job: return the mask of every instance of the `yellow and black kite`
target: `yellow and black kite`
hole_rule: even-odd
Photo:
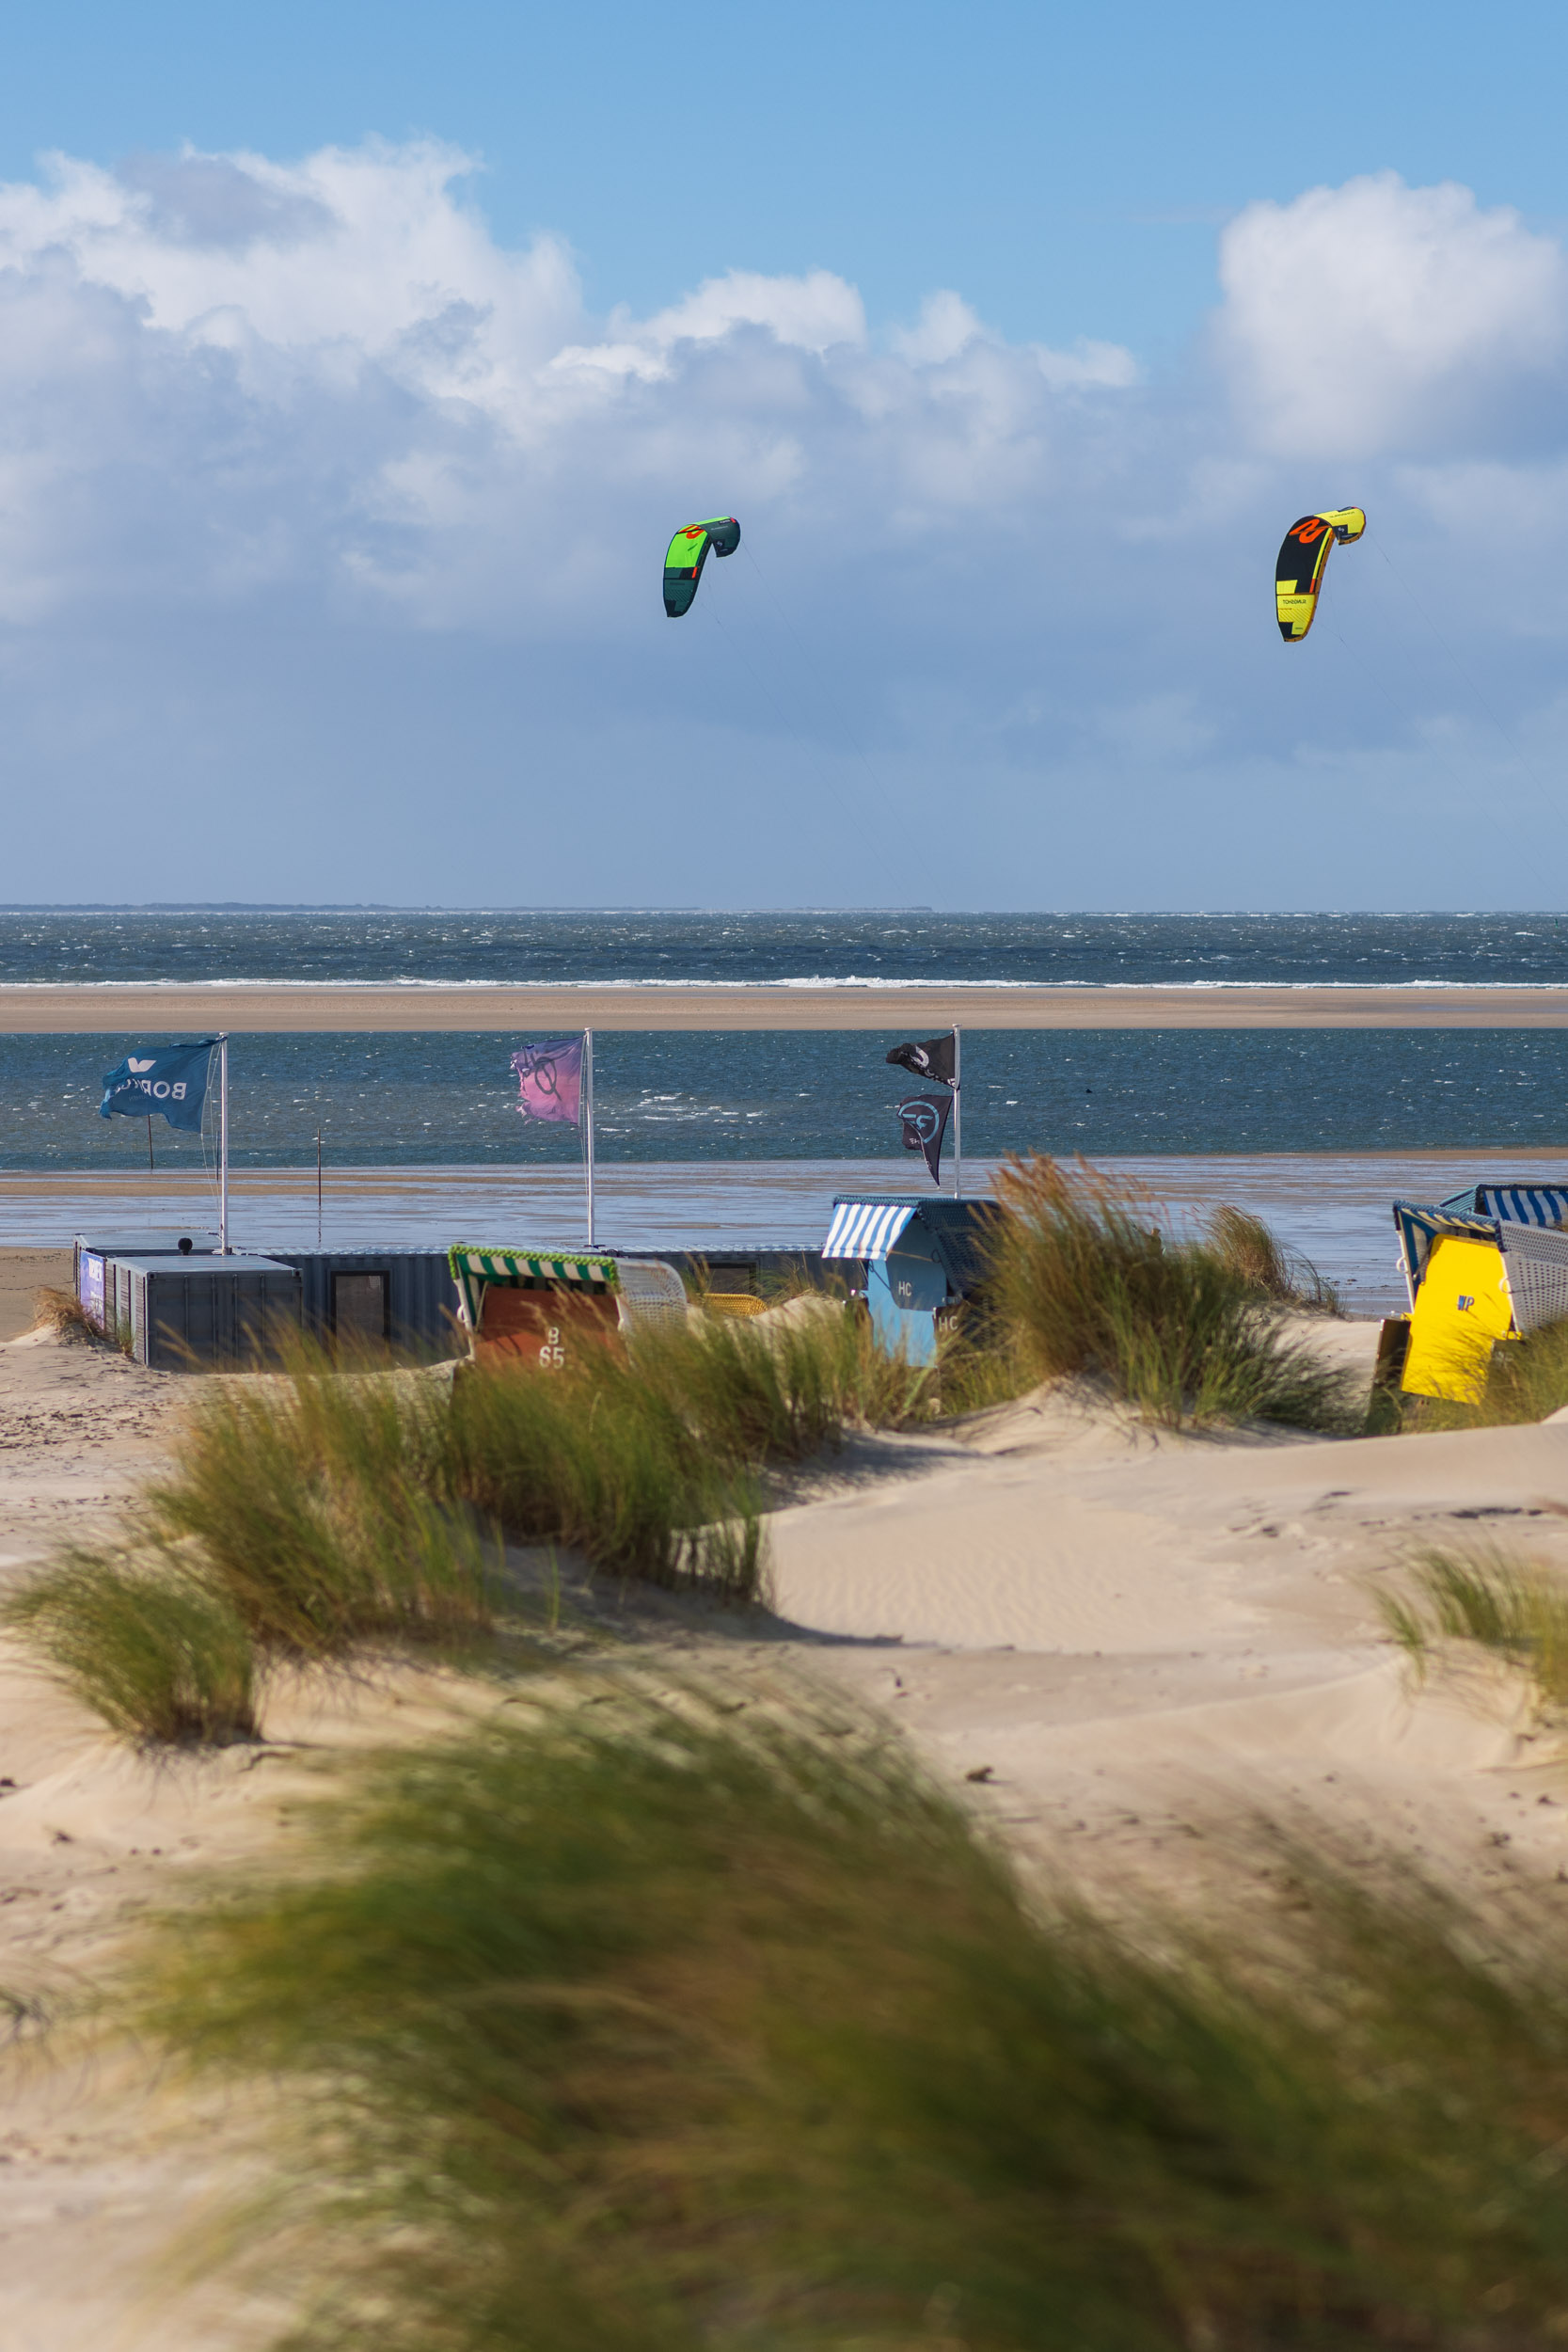
[[[708,553],[721,559],[734,553],[740,542],[740,526],[734,516],[710,518],[677,530],[666,554],[663,580],[664,605],[668,617],[683,617],[692,604]]]
[[[1281,636],[1288,644],[1305,640],[1312,624],[1330,549],[1336,541],[1346,544],[1356,542],[1366,529],[1366,515],[1358,506],[1307,515],[1292,524],[1283,539],[1276,564],[1276,612]]]

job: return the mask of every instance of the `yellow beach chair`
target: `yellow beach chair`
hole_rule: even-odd
[[[1469,1402],[1483,1390],[1495,1346],[1568,1317],[1568,1232],[1443,1206],[1428,1207],[1403,1201],[1393,1204],[1411,1308],[1398,1384],[1407,1393]]]

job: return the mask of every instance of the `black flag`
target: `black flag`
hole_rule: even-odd
[[[940,1185],[940,1161],[951,1104],[951,1096],[918,1095],[904,1099],[897,1107],[903,1125],[902,1140],[905,1150],[922,1152],[933,1182]]]
[[[937,1082],[950,1087],[954,1084],[956,1057],[954,1034],[950,1031],[939,1037],[921,1041],[898,1045],[886,1055],[887,1063],[906,1068],[919,1079]]]

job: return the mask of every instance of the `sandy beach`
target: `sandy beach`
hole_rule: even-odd
[[[1069,1386],[920,1434],[865,1436],[810,1470],[771,1522],[771,1609],[729,1613],[667,1598],[595,1597],[600,1619],[649,1651],[745,1678],[795,1665],[887,1709],[944,1777],[972,1796],[1034,1865],[1064,1857],[1112,1900],[1143,1883],[1200,1893],[1209,1872],[1231,1870],[1230,1830],[1257,1808],[1318,1812],[1352,1841],[1376,1839],[1479,1886],[1568,1867],[1568,1804],[1553,1743],[1534,1739],[1517,1690],[1411,1689],[1372,1599],[1415,1543],[1489,1536],[1568,1566],[1568,1426],[1553,1424],[1375,1442],[1284,1436],[1171,1437]],[[91,1983],[138,1906],[176,1903],[192,1872],[268,1851],[281,1836],[306,1756],[418,1729],[448,1705],[481,1703],[412,1668],[300,1690],[270,1709],[268,1745],[161,1765],[137,1759],[0,1645],[0,1985]],[[246,2341],[246,2312],[153,2289],[151,2263],[228,2173],[223,2129],[129,2067],[34,2062],[18,2083],[4,2136],[7,2190],[0,2342],[52,2352],[223,2352]],[[14,1580],[60,1543],[102,1530],[176,1443],[193,1383],[143,1371],[101,1346],[39,1330],[0,1344],[0,1580]],[[1310,1343],[1370,1380],[1376,1322],[1305,1320]],[[47,1263],[9,1263],[10,1293]]]
[[[1568,990],[1558,987],[1270,986],[1227,983],[1191,987],[896,984],[804,981],[781,985],[633,982],[566,987],[412,982],[395,986],[265,982],[37,984],[0,986],[0,1034],[409,1032],[595,1028],[613,1031],[936,1030],[957,1024],[979,1029],[1559,1028],[1568,1022]]]

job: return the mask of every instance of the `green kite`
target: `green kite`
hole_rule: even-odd
[[[734,516],[710,518],[677,530],[667,551],[663,579],[664,602],[667,617],[682,617],[691,607],[708,553],[722,559],[734,553],[740,543],[740,526]]]

